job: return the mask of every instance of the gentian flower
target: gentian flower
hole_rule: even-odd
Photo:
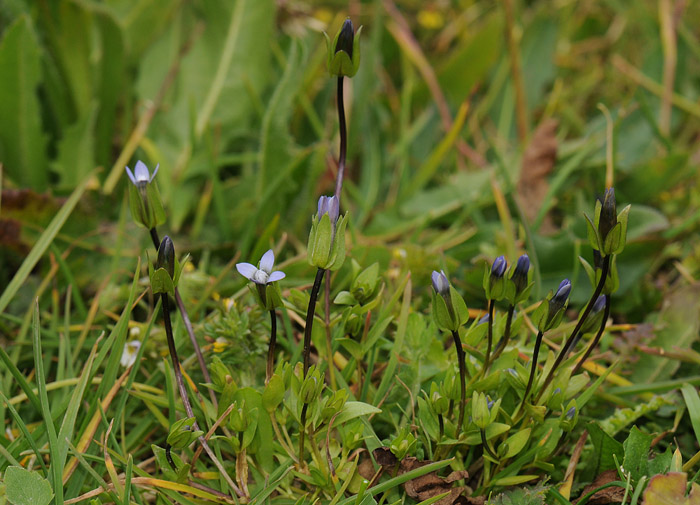
[[[143,162],[138,161],[133,172],[131,171],[129,167],[125,167],[128,176],[132,184],[129,187],[129,201],[132,217],[138,225],[151,229],[155,228],[158,225],[164,223],[166,218],[160,195],[154,181],[159,165],[158,165],[151,175],[148,168]]]
[[[248,279],[259,285],[264,285],[281,280],[286,276],[282,271],[273,271],[274,263],[274,253],[272,249],[269,249],[262,257],[259,263],[259,269],[249,263],[239,263],[235,265],[239,273]]]
[[[491,276],[497,278],[501,278],[504,274],[507,267],[507,263],[504,256],[502,254],[493,261],[491,272]]]
[[[550,293],[547,297],[538,307],[533,314],[533,321],[537,326],[539,331],[545,332],[558,326],[562,319],[568,303],[568,299],[571,289],[571,283],[568,279],[564,279],[559,286],[554,294]]]
[[[449,296],[450,288],[449,280],[447,278],[443,270],[438,273],[437,271],[433,271],[431,277],[432,285],[435,292],[441,296]]]
[[[431,280],[434,291],[432,303],[432,315],[438,327],[445,331],[455,331],[468,320],[468,312],[466,304],[463,299],[455,289],[451,287],[448,279],[444,272],[432,271]]]
[[[347,220],[345,215],[340,217],[338,197],[321,196],[318,201],[317,214],[312,217],[312,225],[308,240],[307,257],[309,264],[321,269],[335,271],[341,267],[345,258],[345,240],[344,233]]]
[[[360,51],[359,38],[362,28],[361,26],[355,34],[351,19],[347,17],[341,29],[336,35],[332,42],[328,35],[324,33],[327,43],[327,67],[330,74],[340,77],[344,76],[353,77],[356,73],[359,67],[360,61]]]
[[[149,169],[141,160],[137,161],[133,174],[128,166],[125,167],[128,176],[133,184],[138,187],[152,182],[155,177],[157,173],[159,168],[159,164],[158,163],[152,175],[150,175]]]
[[[502,300],[506,294],[506,284],[504,276],[507,268],[507,262],[504,256],[499,256],[494,261],[490,270],[486,269],[483,281],[483,285],[487,299],[490,300]]]

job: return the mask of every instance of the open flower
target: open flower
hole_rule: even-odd
[[[133,340],[125,344],[123,351],[120,361],[121,366],[128,368],[134,364],[139,350],[141,346],[141,342],[137,340]]]
[[[134,185],[138,186],[143,183],[151,183],[156,175],[159,168],[159,163],[156,167],[152,175],[151,175],[147,166],[143,162],[139,160],[137,161],[133,174],[128,166],[125,167],[129,178]]]
[[[285,274],[280,271],[273,272],[274,262],[274,253],[272,249],[269,249],[262,257],[259,263],[259,269],[249,263],[239,263],[235,265],[240,274],[259,285],[266,285],[273,282],[278,281],[284,278]]]

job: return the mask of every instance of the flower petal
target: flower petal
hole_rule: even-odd
[[[284,278],[287,275],[283,272],[279,271],[275,271],[270,274],[268,281],[268,283],[278,281]]]
[[[249,263],[237,263],[236,267],[239,273],[251,281],[258,270],[255,266]]]
[[[139,182],[146,181],[144,182],[149,182],[150,178],[149,171],[147,167],[143,162],[139,160],[136,165],[134,172],[136,181]]]
[[[157,173],[159,168],[159,164],[158,163],[153,173],[150,177],[149,182],[153,182],[152,181],[155,177]]]
[[[274,266],[274,253],[272,249],[270,249],[266,252],[265,252],[260,261],[259,268],[269,274],[272,270]]]
[[[137,182],[134,175],[128,166],[125,167],[128,176],[131,181],[135,186]]]

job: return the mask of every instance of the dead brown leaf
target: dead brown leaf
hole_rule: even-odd
[[[622,503],[624,496],[624,488],[616,486],[612,486],[598,491],[590,497],[586,503],[590,505],[604,505]],[[620,480],[616,469],[612,469],[601,473],[591,484],[585,487],[581,494],[581,497],[598,488],[613,481]],[[579,502],[581,498],[578,498],[575,503]]]
[[[558,124],[557,120],[551,118],[540,123],[524,152],[516,196],[519,204],[529,222],[534,221],[540,209],[543,200],[549,188],[548,177],[552,171],[556,160],[558,146],[556,136],[556,131]],[[554,232],[555,228],[549,216],[545,216],[540,228],[540,232]]]
[[[479,502],[469,502],[461,493],[472,490],[466,486],[453,486],[453,483],[459,480],[468,478],[468,472],[464,470],[452,472],[446,477],[439,477],[435,471],[405,482],[403,486],[408,496],[418,501],[423,501],[444,493],[450,493],[437,501],[435,505],[466,505]],[[376,461],[388,471],[393,471],[397,464],[397,459],[387,447],[377,448],[373,453]],[[398,464],[398,475],[432,463],[432,460],[420,461],[413,457],[406,457]]]

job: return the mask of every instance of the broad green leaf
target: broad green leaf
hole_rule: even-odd
[[[689,384],[684,384],[681,389],[682,396],[686,404],[697,442],[700,441],[700,397],[695,387],[694,387]]]
[[[50,483],[37,472],[30,471],[22,467],[15,466],[11,466],[6,469],[4,477],[7,498],[12,505],[48,505],[54,495]]]
[[[53,170],[58,173],[60,180],[60,185],[65,188],[72,189],[88,176],[95,165],[94,160],[94,136],[93,132],[97,115],[97,106],[94,102],[92,107],[86,114],[75,123],[66,129],[62,138],[58,145],[58,156],[52,163]]]
[[[591,422],[586,427],[594,448],[594,458],[592,462],[595,476],[604,471],[616,468],[614,455],[618,461],[622,461],[624,454],[623,446],[599,427],[597,423]]]
[[[624,452],[624,457],[622,465],[626,472],[629,472],[634,482],[637,482],[642,476],[647,474],[649,454],[649,450],[654,436],[642,432],[635,426],[633,426],[628,437],[623,444]]]
[[[335,420],[334,425],[338,426],[350,420],[363,416],[381,412],[381,410],[371,405],[357,401],[347,401]]]
[[[0,116],[0,158],[8,175],[19,185],[30,187],[38,191],[45,191],[48,181],[46,146],[46,138],[42,131],[41,114],[36,88],[40,85],[40,47],[29,17],[22,14],[5,31],[0,46]]]

